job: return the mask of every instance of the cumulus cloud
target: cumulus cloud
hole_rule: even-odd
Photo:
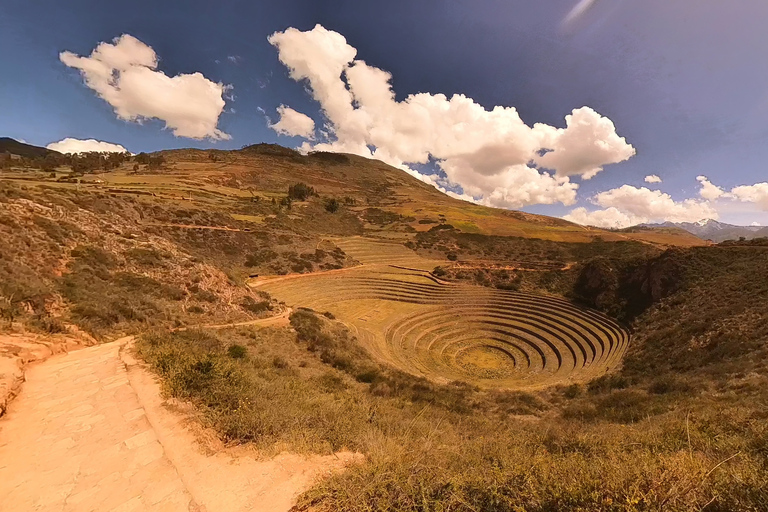
[[[59,141],[48,144],[45,148],[63,153],[105,152],[123,153],[128,151],[122,145],[91,139],[82,140],[73,138],[66,138]]]
[[[659,176],[655,175],[649,175],[644,178],[645,183],[660,183],[663,181],[662,180]]]
[[[731,191],[732,196],[740,201],[754,203],[762,209],[768,211],[768,182],[763,182],[752,185],[746,185],[734,187]]]
[[[158,58],[153,49],[131,35],[125,34],[108,43],[100,43],[87,58],[68,51],[60,53],[60,59],[65,65],[80,70],[86,85],[112,106],[118,118],[130,121],[155,118],[164,121],[176,136],[197,139],[227,139],[231,137],[217,128],[218,120],[225,107],[224,95],[229,86],[206,79],[200,72],[169,77],[157,69]]]
[[[541,124],[525,125],[514,107],[497,106],[488,110],[467,96],[422,93],[409,95],[402,101],[396,101],[389,73],[355,58],[358,51],[340,34],[318,25],[306,33],[293,28],[270,35],[269,42],[277,48],[280,61],[287,67],[292,79],[305,82],[327,120],[324,130],[328,139],[302,145],[303,150],[346,152],[379,159],[397,167],[409,169],[409,164],[425,164],[433,160],[446,175],[440,180],[430,177],[423,179],[445,190],[462,189],[460,197],[498,207],[519,207],[530,204],[574,203],[578,184],[571,181],[572,176],[592,177],[606,165],[623,161],[635,154],[634,148],[618,135],[612,122],[588,107],[576,109],[566,117],[564,129]]]
[[[725,195],[726,195],[725,191],[719,187],[711,183],[706,176],[699,176],[695,179],[701,184],[701,188],[698,194],[703,198],[707,200],[713,201]]]
[[[658,190],[651,190],[645,187],[635,187],[628,185],[624,185],[618,188],[599,193],[594,198],[595,203],[604,207],[616,207],[637,217],[648,219],[652,221],[667,220],[673,222],[693,222],[708,218],[716,219],[718,215],[716,211],[708,202],[691,199],[687,199],[677,202],[668,194]]]
[[[624,212],[615,207],[611,207],[601,210],[589,211],[584,207],[578,207],[562,218],[583,225],[619,229],[646,222],[645,218],[635,216],[629,213]]]
[[[590,212],[583,208],[578,208],[563,217],[574,222],[602,227],[622,228],[641,223],[670,221],[671,222],[694,222],[704,219],[716,219],[720,216],[717,211],[709,202],[695,199],[687,199],[680,201],[676,201],[668,194],[658,190],[651,190],[645,187],[635,187],[627,185],[599,193],[592,199],[593,203],[605,209]]]
[[[281,119],[276,123],[270,123],[269,127],[279,134],[291,136],[299,136],[310,139],[314,138],[314,134],[315,124],[312,118],[285,105],[281,105],[276,109]]]
[[[627,143],[626,139],[617,135],[614,123],[588,107],[582,107],[566,117],[566,129],[556,129],[540,124],[535,126],[547,135],[542,142],[544,147],[553,149],[535,159],[537,163],[543,167],[556,170],[559,176],[581,175],[585,179],[589,179],[601,171],[604,165],[623,162],[634,156],[636,152],[633,146]]]
[[[734,200],[746,203],[752,203],[763,210],[768,211],[768,182],[762,182],[749,185],[742,185],[734,187],[729,191],[727,191],[721,187],[714,184],[705,176],[698,176],[697,180],[702,185],[699,194],[702,198],[712,201],[719,200]]]

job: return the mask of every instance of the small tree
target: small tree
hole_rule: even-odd
[[[14,300],[14,296],[13,294],[9,297],[0,297],[0,314],[4,319],[8,320],[9,327],[10,325],[11,327],[16,317],[19,313],[19,303]]]
[[[297,183],[297,184],[289,186],[288,191],[288,198],[300,201],[304,201],[311,196],[316,194],[316,193],[313,187],[311,187],[304,183]]]
[[[330,213],[335,213],[339,210],[340,206],[340,204],[338,200],[334,198],[331,199],[327,201],[326,200],[325,209]]]

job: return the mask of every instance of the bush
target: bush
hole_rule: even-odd
[[[315,189],[312,187],[304,183],[297,183],[297,184],[289,186],[288,191],[288,198],[294,200],[303,201],[307,200],[310,196],[316,195]]]
[[[32,326],[37,328],[47,333],[53,334],[60,333],[64,333],[68,331],[66,326],[61,319],[47,315],[37,315],[31,322]]]
[[[257,314],[267,311],[270,311],[272,308],[271,302],[267,300],[256,301],[252,296],[246,296],[241,303],[240,306],[247,311]]]
[[[134,248],[129,250],[125,254],[126,258],[133,261],[138,264],[149,267],[159,267],[165,265],[165,261],[169,256],[155,249],[139,248]]]
[[[249,255],[248,255],[244,264],[247,267],[253,267],[270,262],[277,258],[278,254],[274,251],[269,249],[260,249],[260,250]]]
[[[617,389],[624,389],[629,387],[630,383],[627,378],[619,374],[607,374],[592,380],[588,384],[588,391],[592,394],[597,394],[611,391]]]
[[[326,201],[325,206],[326,211],[330,213],[335,213],[339,210],[340,206],[340,205],[339,201],[334,198],[331,199]]]
[[[247,350],[245,346],[237,344],[233,344],[228,347],[227,352],[230,358],[237,359],[244,359],[247,355]]]

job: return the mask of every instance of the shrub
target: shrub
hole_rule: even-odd
[[[293,200],[304,201],[310,197],[316,194],[315,189],[312,187],[304,183],[297,183],[297,184],[289,186],[288,191],[288,198]]]
[[[241,307],[247,311],[257,314],[267,311],[272,309],[271,301],[267,300],[256,301],[253,297],[249,296],[245,296],[240,304]]]
[[[218,301],[218,296],[212,292],[208,290],[200,289],[198,288],[194,293],[195,299],[209,303],[213,303]]]
[[[230,358],[237,359],[244,359],[247,355],[247,350],[245,346],[237,344],[233,344],[228,347],[227,352]]]
[[[572,384],[565,388],[563,395],[565,398],[572,399],[576,398],[582,395],[583,391],[581,386],[578,384]]]
[[[253,267],[258,266],[262,264],[270,262],[277,258],[278,254],[274,251],[269,249],[260,249],[260,250],[249,255],[248,255],[244,264],[247,267]]]
[[[338,200],[334,198],[330,199],[325,202],[325,210],[330,213],[335,213],[339,210],[340,206],[340,204]]]
[[[47,333],[53,334],[60,333],[64,333],[68,331],[66,326],[60,318],[49,316],[51,315],[38,315],[32,320],[31,324],[35,327]]]
[[[607,374],[592,380],[588,384],[588,391],[593,394],[604,393],[616,389],[626,389],[630,384],[627,378],[619,374]]]
[[[168,255],[162,253],[155,249],[139,248],[134,248],[126,251],[125,256],[129,259],[140,265],[151,267],[159,267],[164,265]]]
[[[288,368],[289,366],[288,362],[282,357],[278,355],[274,356],[271,363],[274,368],[283,369]]]

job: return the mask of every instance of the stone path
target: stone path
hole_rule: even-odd
[[[157,379],[130,356],[131,336],[114,342],[53,356],[45,362],[29,367],[21,392],[0,420],[0,512],[43,511],[72,512],[90,511],[287,512],[300,494],[320,478],[361,457],[351,453],[307,457],[288,453],[266,460],[247,447],[211,449],[210,442],[204,446],[190,429],[189,417],[167,407],[162,398]],[[270,325],[287,319],[262,319],[261,324]]]
[[[84,510],[113,511],[191,511],[198,510],[177,472],[166,456],[127,377],[126,369],[119,357],[120,341],[52,357],[49,361],[30,368],[21,394],[10,404],[6,416],[0,419],[0,511],[79,511]]]

